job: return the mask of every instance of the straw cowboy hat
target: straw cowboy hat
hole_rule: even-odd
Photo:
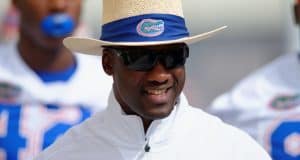
[[[67,37],[63,42],[66,47],[73,51],[93,55],[102,55],[101,51],[102,46],[138,46],[161,45],[176,43],[185,43],[190,44],[205,39],[226,28],[226,26],[221,27],[212,31],[193,36],[190,36],[185,24],[182,8],[181,0],[103,0],[103,18],[102,33],[100,39],[96,39],[75,37]]]

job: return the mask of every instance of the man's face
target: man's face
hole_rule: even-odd
[[[183,88],[185,81],[185,71],[184,62],[174,68],[167,69],[164,60],[159,59],[153,68],[149,69],[146,71],[138,71],[131,69],[137,67],[137,66],[130,68],[129,66],[124,64],[124,61],[121,56],[114,53],[108,50],[104,50],[103,56],[104,70],[109,74],[113,76],[114,82],[114,92],[117,99],[124,111],[128,114],[135,114],[149,120],[161,119],[169,115],[173,109],[177,98],[180,94]],[[153,54],[157,51],[161,54],[176,55],[171,53],[165,53],[168,51],[173,51],[168,49],[172,47],[174,52],[174,46],[181,46],[184,44],[179,44],[175,45],[156,46],[146,47],[140,47],[139,53],[135,52],[137,54],[141,53],[143,49],[151,50]],[[146,60],[141,57],[141,61]],[[181,60],[174,58],[178,61]],[[122,48],[126,50],[128,48]],[[139,60],[135,61],[138,63]],[[168,60],[172,60],[172,58]]]
[[[62,46],[62,41],[64,37],[56,38],[52,38],[45,35],[42,31],[40,26],[42,20],[47,16],[56,13],[65,13],[70,15],[74,20],[77,26],[80,15],[81,5],[81,0],[13,0],[14,4],[20,13],[20,30],[21,34],[25,34],[27,39],[40,46],[45,48],[54,49]]]

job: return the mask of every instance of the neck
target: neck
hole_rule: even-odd
[[[131,108],[127,106],[127,105],[122,99],[118,93],[117,89],[115,84],[113,84],[114,96],[115,94],[116,99],[120,105],[123,111],[128,115],[134,115],[138,116],[142,119],[144,131],[146,133],[149,127],[153,120],[147,119],[139,115],[130,109]]]
[[[34,70],[47,71],[59,71],[67,68],[73,64],[75,63],[75,61],[72,54],[67,49],[62,46],[55,48],[56,49],[43,47],[40,45],[31,41],[29,37],[23,36],[21,34],[18,44],[18,48],[20,56],[29,67]]]
[[[144,129],[145,134],[146,133],[153,120],[148,120],[142,117],[141,116],[142,120]]]

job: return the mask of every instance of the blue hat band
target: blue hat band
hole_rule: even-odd
[[[147,14],[143,15],[126,18],[108,23],[102,26],[102,33],[100,39],[101,40],[113,42],[138,42],[161,41],[174,40],[190,36],[186,27],[185,22],[183,18],[175,15],[165,14]]]

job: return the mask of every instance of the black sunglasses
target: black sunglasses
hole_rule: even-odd
[[[189,56],[189,49],[187,45],[185,44],[178,44],[176,45],[170,45],[170,46],[159,49],[153,49],[142,47],[131,47],[121,48],[108,46],[103,48],[111,50],[114,53],[121,57],[123,62],[129,69],[139,71],[148,71],[152,69],[157,63],[158,61],[167,69],[173,69],[184,65],[186,61],[186,60]]]

